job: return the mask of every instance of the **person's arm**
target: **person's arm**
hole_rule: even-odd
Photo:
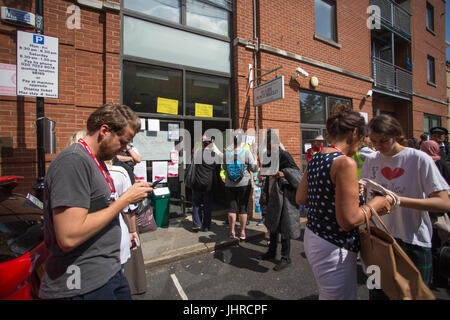
[[[127,150],[131,157],[133,162],[136,164],[141,162],[142,160],[141,154],[140,156],[138,153],[132,148],[134,147],[129,147]]]
[[[133,251],[137,249],[140,245],[140,241],[139,237],[137,233],[136,216],[134,212],[133,210],[132,212],[124,215],[126,220],[129,227],[130,244],[131,246],[132,240],[135,240],[137,245],[138,246],[132,249]]]
[[[387,198],[379,196],[375,197],[365,206],[359,207],[359,186],[357,176],[357,167],[356,163],[352,158],[345,156],[341,156],[334,160],[331,169],[331,181],[336,185],[335,200],[335,212],[338,225],[345,231],[349,231],[365,223],[364,213],[365,211],[369,219],[371,216],[370,209],[366,206],[370,206],[381,215],[386,214],[390,209],[390,204]]]
[[[296,203],[300,205],[304,205],[304,206],[308,205],[308,183],[307,178],[308,168],[307,166],[303,175],[300,183],[297,189],[296,196]]]
[[[88,209],[79,207],[57,207],[53,209],[53,220],[56,239],[61,250],[67,252],[72,250],[80,245],[95,235],[111,222],[124,208],[130,204],[143,200],[152,189],[149,183],[145,182],[137,182],[131,187],[116,200],[107,207],[96,212],[88,213]]]
[[[434,212],[450,212],[450,201],[447,190],[442,191],[438,191],[430,194],[428,198],[423,199],[419,199],[404,197],[399,197],[400,201],[400,206],[402,207],[420,210]]]

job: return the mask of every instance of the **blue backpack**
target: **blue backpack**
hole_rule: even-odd
[[[232,182],[238,182],[243,178],[244,172],[244,164],[238,160],[238,156],[240,158],[245,151],[245,149],[242,149],[240,153],[238,155],[234,154],[234,158],[233,162],[226,165],[226,171],[229,178]],[[227,151],[230,157],[232,157],[233,155],[232,151]]]

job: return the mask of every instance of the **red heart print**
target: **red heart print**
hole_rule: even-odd
[[[389,167],[384,167],[381,171],[382,175],[389,180],[391,180],[395,178],[397,178],[403,175],[405,171],[404,170],[403,168],[396,168],[393,170]]]

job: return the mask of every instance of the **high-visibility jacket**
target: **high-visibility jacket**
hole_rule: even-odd
[[[358,181],[359,179],[361,174],[361,170],[364,163],[364,161],[361,156],[360,153],[359,149],[353,156],[353,158],[357,164],[357,171]]]

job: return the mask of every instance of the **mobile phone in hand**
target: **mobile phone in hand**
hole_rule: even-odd
[[[131,241],[132,245],[130,249],[133,249],[137,247],[137,243],[135,239],[132,239]]]
[[[163,179],[164,178],[161,178],[157,180],[152,183],[151,188],[155,188],[159,182],[160,183]]]

